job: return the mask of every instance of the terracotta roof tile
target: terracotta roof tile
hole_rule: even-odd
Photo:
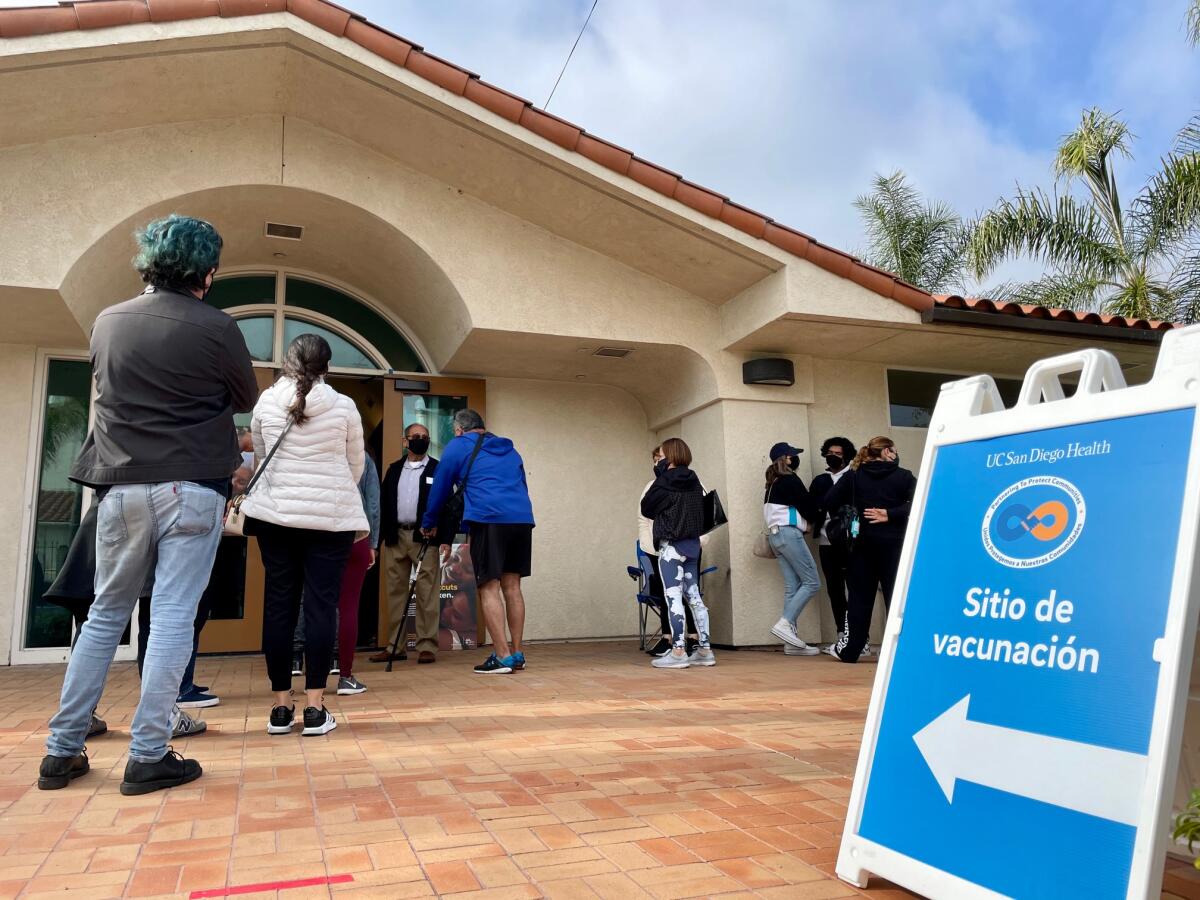
[[[531,106],[526,106],[522,111],[519,124],[552,142],[569,150],[574,150],[580,138],[582,131],[578,126]]]
[[[1068,323],[1101,325],[1111,327],[1158,331],[1165,331],[1176,327],[1175,323],[1164,321],[1139,319],[1133,320],[1121,316],[1087,311],[1081,312],[1068,309],[1009,303],[1001,305],[985,298],[967,298],[957,295],[937,295],[932,298],[933,302],[943,307],[1010,316],[1041,319]]]
[[[404,67],[414,46],[401,38],[358,19],[350,19],[345,30],[345,37],[367,50],[400,67]]]
[[[523,111],[529,103],[525,100],[476,78],[468,79],[463,96],[467,99],[510,121],[519,122]]]
[[[721,221],[746,233],[756,238],[762,238],[765,233],[769,220],[764,216],[727,200],[720,214]]]
[[[408,56],[405,66],[415,74],[457,95],[462,95],[471,74],[464,70],[436,57],[415,48]]]
[[[670,197],[674,197],[675,188],[679,180],[679,176],[654,164],[640,159],[634,156],[631,160],[627,173],[630,178],[651,189]]]
[[[52,8],[19,8],[0,11],[0,37],[13,38],[75,30],[79,27],[78,19],[73,6]]]
[[[145,0],[153,22],[164,22],[217,16],[221,13],[219,0]]]
[[[1173,325],[1161,322],[1128,322],[1120,317],[1078,315],[1071,311],[1007,304],[1002,310],[988,300],[953,296],[936,298],[888,273],[865,264],[798,231],[731,202],[727,198],[586,132],[577,126],[532,106],[528,101],[478,79],[473,73],[423,51],[421,47],[327,0],[73,0],[63,0],[58,8],[0,9],[0,39],[88,28],[102,28],[148,21],[163,22],[217,16],[230,17],[287,11],[337,36],[343,36],[372,53],[541,136],[702,213],[835,274],[920,312],[932,308],[935,302],[950,307],[1072,322],[1097,322],[1115,327],[1166,329]]]
[[[287,5],[286,0],[219,0],[220,13],[221,17],[235,17],[282,12],[286,11]]]
[[[674,198],[685,205],[713,218],[720,218],[725,202],[724,197],[696,184],[680,179],[676,185]]]
[[[150,17],[149,10],[143,0],[96,0],[96,2],[75,5],[75,9],[80,29],[88,29],[111,27],[149,21]]]
[[[341,36],[345,34],[347,26],[353,17],[350,12],[324,0],[286,0],[286,10],[336,36]]]

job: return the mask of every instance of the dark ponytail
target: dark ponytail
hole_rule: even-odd
[[[311,333],[305,333],[296,337],[288,346],[282,368],[282,375],[294,380],[296,388],[296,397],[288,411],[296,425],[303,424],[308,418],[305,414],[306,398],[316,382],[327,373],[332,354],[331,349],[327,341],[319,335]]]

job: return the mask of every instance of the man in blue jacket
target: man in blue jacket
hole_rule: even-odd
[[[474,669],[479,674],[507,674],[525,668],[522,640],[525,611],[520,579],[531,574],[531,544],[534,522],[523,461],[510,440],[487,432],[482,417],[472,409],[458,411],[454,418],[455,439],[450,442],[437,469],[422,521],[422,534],[429,538],[437,532],[440,512],[455,488],[464,491],[463,527],[468,534],[471,556],[486,627],[491,636],[495,652]],[[511,648],[505,636],[506,620],[511,637]],[[444,544],[440,549],[444,560],[450,548]]]

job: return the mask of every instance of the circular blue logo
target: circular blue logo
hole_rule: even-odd
[[[1086,506],[1082,494],[1074,484],[1054,476],[1035,476],[1015,483],[1001,492],[989,506],[982,523],[982,538],[985,549],[993,559],[1011,568],[1030,568],[1044,565],[1060,557],[1075,543],[1082,531],[1086,515]]]

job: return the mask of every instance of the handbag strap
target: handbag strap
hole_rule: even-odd
[[[245,497],[249,495],[251,491],[257,483],[289,431],[294,423],[294,418],[290,416],[278,439],[276,441],[262,463],[258,468],[247,485],[241,496]]]
[[[465,492],[470,473],[476,458],[479,453],[487,433],[479,434],[479,439],[469,459],[468,464],[461,483],[459,490]]]

